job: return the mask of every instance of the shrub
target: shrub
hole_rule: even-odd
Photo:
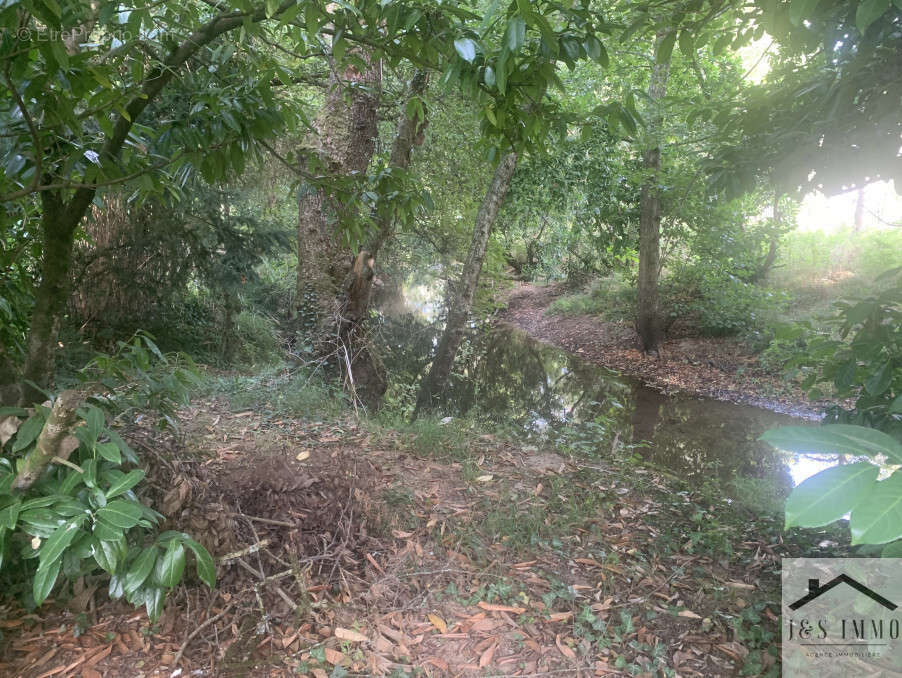
[[[0,571],[8,575],[25,573],[31,580],[30,601],[38,606],[49,596],[60,577],[70,580],[102,570],[110,575],[109,593],[112,598],[124,598],[134,605],[145,605],[152,621],[159,617],[166,594],[182,580],[188,551],[194,554],[198,576],[211,587],[215,584],[215,564],[206,549],[183,532],[166,532],[153,538],[150,532],[162,516],[141,502],[134,491],[145,475],[132,448],[107,424],[105,410],[120,412],[130,407],[154,405],[165,414],[185,399],[190,380],[180,358],[164,356],[149,337],[142,335],[121,344],[116,354],[98,356],[82,373],[83,381],[107,390],[84,401],[80,391],[68,391],[58,397],[51,408],[40,406],[31,411],[15,408],[0,409]],[[53,436],[57,426],[69,434]]]

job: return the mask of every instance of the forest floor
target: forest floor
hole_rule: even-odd
[[[499,315],[501,319],[523,330],[535,338],[568,351],[588,361],[637,378],[655,388],[668,393],[678,391],[757,406],[781,413],[810,418],[818,417],[825,403],[810,401],[800,388],[761,366],[757,357],[735,338],[687,336],[686,332],[673,332],[663,343],[658,357],[643,354],[639,349],[638,335],[629,323],[607,321],[592,315],[554,315],[545,313],[553,301],[567,293],[566,287],[559,284],[539,285],[520,282],[504,297],[508,307]]]
[[[0,675],[32,678],[180,676],[395,676],[687,676],[778,675],[779,558],[809,550],[783,541],[777,516],[756,516],[707,487],[689,487],[629,460],[629,454],[587,458],[522,446],[489,435],[467,434],[436,423],[427,437],[338,416],[321,422],[299,418],[272,405],[262,389],[258,408],[237,410],[226,395],[197,400],[180,414],[180,434],[162,433],[144,423],[126,426],[122,433],[150,464],[149,491],[142,499],[171,518],[165,527],[190,532],[219,559],[219,583],[213,592],[191,581],[172,593],[162,618],[152,626],[143,611],[107,599],[100,578],[85,580],[73,597],[61,594],[35,612],[0,606]],[[275,380],[268,393],[285,387]]]

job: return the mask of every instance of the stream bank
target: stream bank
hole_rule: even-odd
[[[564,316],[545,314],[554,299],[566,295],[566,288],[558,284],[541,285],[519,282],[502,298],[508,306],[498,315],[501,320],[521,329],[534,338],[572,353],[587,361],[639,379],[664,393],[682,392],[730,402],[747,404],[791,416],[814,420],[820,417],[824,403],[810,401],[799,388],[760,366],[757,358],[733,338],[670,337],[663,344],[660,357],[644,355],[639,349],[635,330],[626,323],[605,321],[593,316]]]

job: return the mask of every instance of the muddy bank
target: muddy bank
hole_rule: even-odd
[[[800,389],[761,367],[757,357],[748,352],[738,340],[731,338],[692,337],[670,337],[664,343],[659,357],[645,356],[638,348],[637,336],[632,326],[624,322],[608,322],[594,316],[566,316],[546,314],[546,310],[553,301],[567,292],[561,285],[540,286],[528,283],[518,283],[506,296],[507,308],[499,314],[499,319],[521,329],[534,338],[570,352],[589,362],[638,378],[647,384],[666,393],[681,392],[759,407],[784,414],[811,419],[818,419],[825,403],[810,401]]]

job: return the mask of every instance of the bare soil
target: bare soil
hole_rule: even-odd
[[[590,315],[553,315],[546,312],[552,301],[568,292],[563,285],[538,285],[520,282],[506,296],[507,307],[500,315],[501,320],[519,328],[535,338],[570,352],[588,361],[640,379],[649,385],[667,393],[678,391],[765,408],[776,412],[809,418],[819,417],[825,403],[810,401],[800,388],[761,366],[758,358],[736,339],[692,336],[678,329],[665,340],[658,356],[645,355],[640,349],[637,334],[632,326],[624,322],[612,322]]]

